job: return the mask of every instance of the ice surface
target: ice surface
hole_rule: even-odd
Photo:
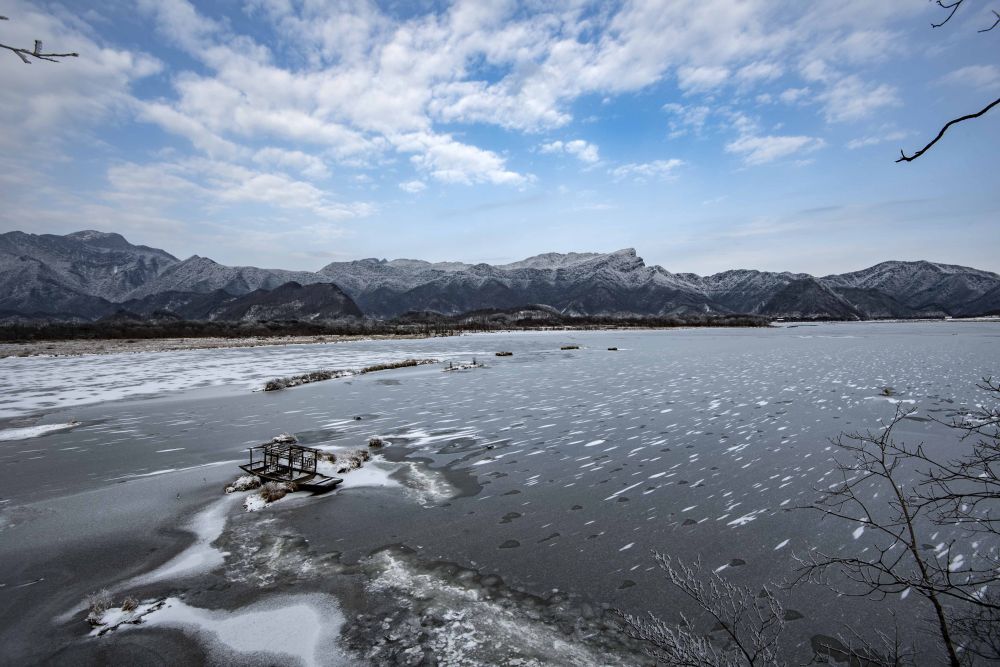
[[[195,535],[195,542],[179,554],[158,568],[136,579],[132,584],[145,584],[159,581],[176,579],[206,572],[221,566],[224,562],[226,554],[211,545],[222,534],[226,523],[226,516],[239,494],[232,494],[214,502],[195,516],[188,525],[188,529]]]
[[[322,665],[340,665],[351,664],[336,641],[345,620],[335,600],[329,596],[317,594],[302,594],[270,598],[236,610],[212,610],[195,607],[174,596],[157,603],[147,603],[132,613],[110,610],[102,618],[102,625],[91,634],[96,634],[109,627],[119,631],[140,626],[128,624],[132,619],[141,617],[143,626],[178,628],[199,638],[219,660],[231,661],[231,653],[248,654],[244,659],[252,658],[256,661],[264,654],[279,655],[283,664],[295,663],[310,667]]]

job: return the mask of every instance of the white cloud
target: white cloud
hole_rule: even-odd
[[[893,86],[866,81],[855,74],[844,74],[829,66],[823,59],[812,59],[802,66],[803,77],[825,87],[814,96],[823,106],[825,119],[829,122],[846,122],[864,119],[877,110],[899,105],[898,91]]]
[[[857,75],[848,75],[838,79],[824,91],[818,95],[818,99],[824,103],[824,116],[830,122],[841,122],[856,121],[870,116],[876,111],[883,108],[897,106],[900,102],[895,88],[886,84],[875,84],[863,81]]]
[[[724,111],[718,95],[732,85],[745,100],[768,100],[776,94],[764,86],[798,77],[809,86],[789,87],[777,98],[790,104],[813,97],[827,122],[851,122],[898,103],[893,86],[858,76],[862,67],[893,54],[894,23],[923,11],[899,0],[874,6],[863,0],[818,0],[814,3],[714,0],[691,3],[633,0],[620,5],[456,1],[437,11],[393,13],[375,3],[326,0],[246,0],[240,21],[221,18],[224,9],[183,0],[138,0],[139,20],[150,19],[166,42],[186,54],[162,80],[169,86],[140,101],[133,98],[133,82],[160,70],[152,57],[104,47],[82,21],[58,10],[40,12],[23,0],[8,0],[21,32],[89,54],[68,67],[0,67],[0,118],[6,130],[0,144],[7,149],[24,138],[72,132],[118,115],[150,123],[194,146],[194,155],[247,169],[261,188],[275,186],[274,175],[307,185],[330,178],[331,168],[367,167],[406,158],[417,173],[397,177],[405,183],[413,176],[460,184],[522,185],[533,179],[518,166],[517,157],[481,143],[461,125],[488,124],[523,133],[545,132],[572,124],[574,103],[585,95],[607,100],[673,78],[692,104],[671,106],[670,136],[701,133],[713,114],[733,121],[739,147],[751,140],[797,139],[764,136],[737,107]],[[559,150],[588,164],[600,163],[598,145],[576,139],[559,142]],[[772,152],[760,147],[737,153],[758,160]],[[290,182],[289,186],[319,209],[312,192]],[[621,167],[627,175],[649,177],[638,163]],[[242,33],[246,17],[261,29]],[[969,69],[967,77],[987,75]]]
[[[969,87],[974,89],[994,91],[1000,88],[1000,67],[993,65],[970,65],[953,71],[941,78],[941,82],[950,85]]]
[[[699,135],[703,129],[708,118],[712,112],[711,107],[691,105],[687,106],[675,103],[668,103],[663,106],[664,110],[672,114],[673,118],[669,122],[670,131],[669,136],[675,138],[691,133]]]
[[[155,124],[167,131],[185,138],[191,142],[193,146],[211,156],[226,157],[236,157],[241,151],[241,147],[232,142],[225,139],[209,129],[194,116],[187,115],[166,104],[146,102],[136,102],[138,118]]]
[[[584,162],[591,164],[598,162],[600,160],[598,147],[594,144],[588,142],[584,140],[577,139],[566,142],[558,140],[543,144],[539,148],[540,152],[545,153],[565,153],[573,156]]]
[[[797,102],[810,94],[810,89],[806,87],[800,88],[788,88],[781,92],[778,97],[781,101],[787,104],[793,104]]]
[[[685,163],[679,159],[674,158],[666,160],[660,160],[643,163],[631,163],[620,166],[610,171],[615,180],[620,180],[631,178],[641,182],[651,179],[665,179],[671,177],[676,170]]]
[[[776,63],[763,61],[758,61],[749,64],[739,69],[736,73],[736,79],[745,83],[754,83],[762,81],[769,81],[778,78],[783,72],[783,68]]]
[[[426,189],[426,184],[419,180],[412,180],[400,183],[399,184],[399,188],[408,193],[415,194],[420,192]]]
[[[854,139],[847,143],[847,148],[852,150],[884,143],[900,141],[906,137],[906,133],[898,131],[889,131],[883,134],[873,135]]]
[[[823,147],[826,143],[821,139],[805,136],[759,136],[745,135],[726,145],[725,151],[741,156],[745,164],[753,166],[767,163],[799,153],[808,153]]]
[[[276,147],[267,147],[256,152],[253,158],[254,162],[267,166],[276,166],[295,170],[308,178],[318,180],[329,178],[330,173],[324,160],[314,155],[300,151],[283,149]]]
[[[505,160],[493,152],[456,141],[449,135],[422,133],[395,136],[391,140],[400,152],[415,153],[410,159],[415,166],[441,182],[456,184],[491,183],[499,185],[506,184],[520,185],[530,180],[526,176],[506,169]]]
[[[726,67],[716,66],[701,66],[697,67],[685,66],[678,69],[678,82],[682,90],[689,93],[709,91],[722,85],[729,79],[730,73]]]
[[[128,206],[138,202],[168,210],[188,205],[193,201],[199,201],[211,206],[223,208],[245,204],[259,204],[280,209],[309,213],[319,220],[337,221],[366,216],[374,212],[374,206],[365,202],[342,202],[324,190],[304,181],[300,181],[278,172],[254,170],[233,163],[209,159],[196,158],[169,162],[154,163],[143,165],[128,163],[111,167],[107,172],[111,189],[103,195],[106,200]]]
[[[866,40],[883,34],[881,24],[902,14],[873,9],[849,12],[830,0],[811,5],[706,0],[694,5],[638,0],[596,12],[587,4],[572,3],[524,11],[514,3],[457,2],[442,11],[395,19],[371,4],[250,0],[250,14],[271,20],[281,38],[270,50],[197,11],[187,0],[142,0],[141,6],[155,17],[164,35],[203,64],[206,71],[175,76],[176,100],[160,101],[188,122],[148,105],[143,116],[188,139],[210,156],[234,156],[233,146],[263,137],[293,152],[321,151],[348,167],[391,159],[392,152],[411,154],[411,164],[434,179],[452,183],[523,184],[529,177],[508,166],[508,156],[455,138],[435,127],[439,124],[490,124],[521,132],[536,132],[570,124],[572,102],[586,93],[607,96],[642,89],[673,73],[685,95],[711,94],[734,82],[743,92],[784,75],[783,62],[805,61],[801,75],[824,85],[821,100],[827,121],[856,120],[895,102],[895,90],[884,84],[863,82],[854,75],[831,72],[826,60],[837,58],[836,41],[858,42],[851,55],[836,62],[861,62],[884,57],[885,49],[863,48]],[[671,136],[700,132],[708,117],[707,106],[693,104],[671,124]],[[592,165],[600,160],[597,147],[582,140],[562,142],[560,150]],[[297,54],[308,66],[281,65],[283,50]],[[479,63],[491,69],[488,79],[477,71]],[[790,88],[780,99],[794,102]]]

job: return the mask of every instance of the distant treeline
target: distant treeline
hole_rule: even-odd
[[[223,338],[360,335],[450,335],[466,332],[547,329],[568,327],[578,329],[701,327],[764,327],[770,322],[770,318],[748,315],[694,315],[659,317],[568,316],[550,313],[522,316],[501,311],[449,316],[431,313],[410,313],[391,320],[351,319],[321,322],[291,320],[246,322],[165,320],[111,319],[94,322],[64,322],[12,323],[0,325],[0,342],[51,340],[196,338],[219,337]]]

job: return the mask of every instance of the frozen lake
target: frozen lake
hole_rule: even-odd
[[[144,644],[195,652],[188,642],[239,652],[240,640],[225,641],[226,614],[252,614],[269,594],[302,594],[304,602],[281,597],[275,609],[306,616],[327,605],[384,618],[403,628],[426,617],[445,619],[420,640],[423,649],[475,664],[519,659],[576,664],[633,660],[628,647],[600,641],[601,621],[610,607],[672,615],[684,605],[672,597],[650,555],[653,549],[694,560],[750,586],[779,582],[794,572],[793,555],[816,546],[838,551],[859,545],[854,525],[825,522],[797,506],[810,503],[818,489],[834,483],[831,438],[842,432],[876,427],[901,404],[917,411],[899,427],[898,438],[952,452],[956,439],[928,419],[981,400],[975,385],[982,376],[1000,376],[1000,327],[992,323],[841,323],[762,329],[526,333],[147,354],[0,360],[0,573],[0,633],[10,655],[43,658],[29,640],[56,629],[84,661]],[[325,447],[362,446],[375,434],[387,441],[372,481],[319,498],[288,498],[260,512],[241,513],[237,502],[219,510],[203,545],[222,554],[196,577],[135,579],[184,547],[183,524],[216,504],[222,481],[232,479],[247,446],[292,432],[306,445]],[[93,564],[89,580],[58,589],[63,613],[95,587],[116,587],[149,597],[186,593],[157,628],[131,629],[90,640],[80,615],[62,618],[36,601],[59,586],[62,563],[117,549],[123,533],[145,524],[115,567]],[[808,660],[813,637],[841,633],[844,623],[878,623],[884,610],[909,604],[861,605],[813,588],[785,592],[790,650]],[[486,362],[486,368],[444,373],[440,365],[390,371],[267,393],[251,391],[270,378],[323,369],[345,369],[413,357]],[[372,620],[339,621],[315,630],[317,647],[324,633],[340,637],[322,661],[384,660]],[[220,627],[210,641],[190,628]],[[102,520],[97,502],[114,506]],[[508,655],[512,636],[523,652]],[[27,561],[41,547],[47,558]]]

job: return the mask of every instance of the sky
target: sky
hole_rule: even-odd
[[[915,162],[896,164],[899,152],[920,149],[951,118],[979,110],[1000,94],[1000,31],[976,32],[992,24],[991,1],[967,1],[946,25],[932,29],[947,13],[927,0],[674,0],[619,2],[508,0],[345,2],[337,0],[79,0],[65,3],[0,0],[0,43],[81,53],[78,58],[24,65],[12,52],[0,51],[0,230],[63,234],[83,229],[112,231],[183,258],[197,253],[227,264],[315,270],[330,262],[373,257],[503,263],[546,252],[607,252],[633,246],[641,257],[670,271],[708,274],[738,267],[823,274],[857,270],[888,259],[938,261],[1000,271],[1000,110],[953,127],[942,141]]]

